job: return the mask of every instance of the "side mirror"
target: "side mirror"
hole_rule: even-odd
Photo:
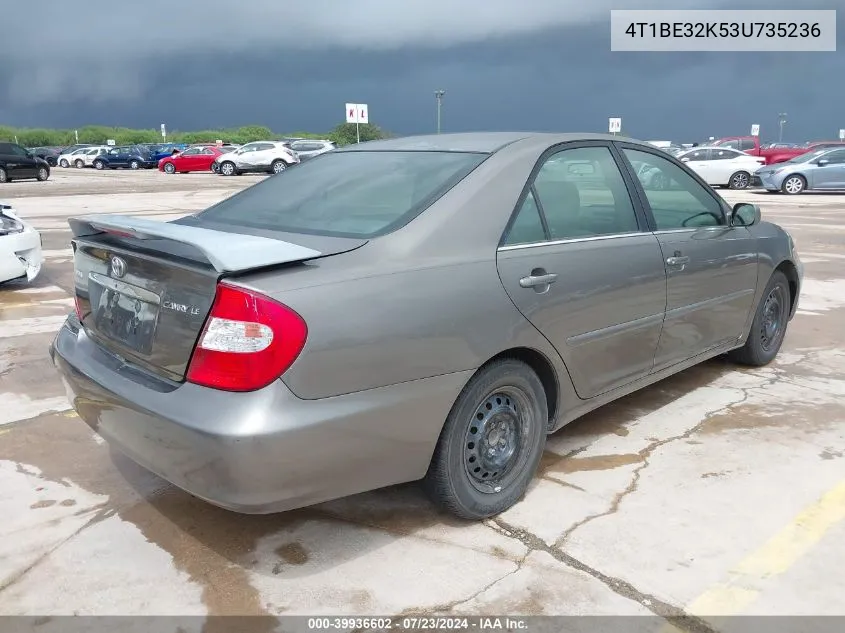
[[[761,211],[759,205],[748,203],[737,203],[732,210],[730,226],[753,226],[757,224],[761,221]]]
[[[824,158],[820,158],[816,163],[819,166],[824,166],[829,164],[830,163],[829,159]]]
[[[686,157],[685,157],[681,159],[681,162],[685,162],[685,163],[689,162],[690,159]]]

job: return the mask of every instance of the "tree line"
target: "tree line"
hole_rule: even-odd
[[[0,125],[0,141],[15,142],[26,147],[57,146],[67,146],[75,143],[98,144],[105,145],[107,140],[114,140],[117,145],[123,145],[145,143],[161,143],[163,140],[159,129],[138,129],[92,125],[85,126],[78,129],[78,141],[74,130],[39,128],[16,128],[9,126]],[[324,139],[330,140],[341,146],[356,143],[356,124],[342,123],[329,132],[322,134],[306,132],[298,132],[287,134],[274,133],[269,127],[253,125],[227,129],[215,129],[195,131],[167,130],[167,142],[182,143],[195,143],[223,141],[229,143],[241,144],[261,140],[272,140],[285,137]],[[376,140],[391,136],[374,124],[359,124],[360,141]]]

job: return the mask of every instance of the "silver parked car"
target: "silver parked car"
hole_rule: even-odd
[[[50,349],[78,415],[109,442],[152,471],[213,504],[249,514],[279,511],[420,478],[435,500],[459,516],[477,519],[500,513],[521,499],[537,469],[548,434],[595,408],[719,354],[730,353],[739,363],[762,366],[776,357],[797,304],[803,272],[791,237],[777,225],[761,221],[759,208],[746,203],[731,207],[680,161],[647,144],[608,135],[476,133],[385,140],[342,148],[250,187],[196,215],[168,223],[123,216],[98,215],[72,218],[76,305]],[[660,190],[643,189],[632,162],[660,171],[670,186]]]
[[[336,145],[332,141],[322,140],[314,140],[304,139],[291,142],[290,147],[296,152],[301,162],[336,149]]]
[[[756,175],[760,180],[764,188],[771,192],[781,191],[786,194],[794,195],[810,190],[845,190],[845,148],[841,149],[824,148],[806,153],[784,162],[766,166],[757,170]]]

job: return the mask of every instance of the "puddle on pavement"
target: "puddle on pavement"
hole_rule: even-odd
[[[624,466],[641,463],[644,458],[638,453],[626,454],[617,454],[582,457],[573,456],[565,457],[546,451],[541,459],[539,471],[541,476],[552,474],[566,475],[578,472],[599,471],[611,470]]]
[[[798,406],[786,408],[780,407],[774,411],[772,407],[756,404],[746,404],[735,406],[724,411],[710,416],[697,429],[697,435],[707,435],[735,431],[782,427],[794,433],[810,433],[841,425],[845,414],[845,410],[841,405],[835,404],[807,406],[797,402]]]

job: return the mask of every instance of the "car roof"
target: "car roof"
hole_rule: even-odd
[[[495,153],[512,144],[521,141],[531,142],[539,146],[548,146],[560,143],[576,141],[604,140],[628,141],[654,148],[644,142],[609,134],[585,133],[549,133],[527,132],[473,132],[463,133],[413,136],[373,141],[350,145],[339,149],[340,152],[359,151],[427,151]]]

